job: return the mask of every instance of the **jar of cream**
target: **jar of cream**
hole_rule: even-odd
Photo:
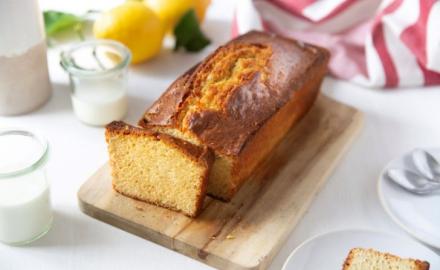
[[[107,40],[95,40],[80,43],[61,53],[61,66],[66,70],[69,75],[73,109],[77,117],[83,122],[90,125],[99,126],[105,125],[115,120],[120,120],[126,115],[127,109],[127,81],[128,65],[131,59],[131,55],[129,50],[125,46],[118,42]]]
[[[13,245],[18,245],[25,244],[37,239],[46,233],[50,229],[52,222],[52,215],[49,194],[49,185],[45,171],[45,165],[48,158],[48,145],[46,141],[40,137],[28,131],[15,129],[5,130],[0,130],[0,242]]]

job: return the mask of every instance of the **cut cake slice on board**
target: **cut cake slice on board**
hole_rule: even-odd
[[[177,138],[148,129],[139,128],[120,122],[112,122],[106,128],[106,139],[108,146],[112,176],[112,183],[115,190],[127,196],[181,212],[189,216],[194,217],[200,213],[206,193],[209,171],[214,159],[212,152],[207,147],[197,146]]]

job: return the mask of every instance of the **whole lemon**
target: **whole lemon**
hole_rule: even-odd
[[[150,7],[157,13],[159,17],[165,25],[166,30],[171,30],[177,24],[180,19],[189,9],[193,8],[195,11],[199,22],[203,21],[206,11],[206,10],[209,5],[211,0],[145,0],[146,5]]]
[[[123,4],[103,13],[94,23],[93,31],[96,38],[102,38],[116,40],[122,43],[128,47],[132,54],[132,63],[138,63],[151,58],[158,54],[161,48],[165,30],[163,24],[155,12],[142,3],[131,1]]]

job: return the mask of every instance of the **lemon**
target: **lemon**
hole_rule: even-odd
[[[203,22],[204,19],[206,14],[207,9],[211,1],[212,0],[194,0],[195,4],[194,5],[195,11],[199,20],[199,22]]]
[[[180,19],[186,12],[192,8],[195,10],[199,22],[203,21],[207,8],[209,5],[211,0],[145,0],[146,5],[150,7],[154,10],[165,25],[166,30],[171,30],[178,23]]]
[[[121,42],[129,48],[132,54],[132,63],[138,63],[149,59],[158,54],[161,48],[165,29],[163,24],[155,12],[142,3],[138,2],[130,1],[114,8],[102,14],[94,23],[93,31],[96,38],[112,39]]]

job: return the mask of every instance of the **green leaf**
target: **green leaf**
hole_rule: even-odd
[[[199,26],[195,11],[191,9],[183,15],[183,16],[177,24],[174,29],[175,40],[176,38],[174,50],[177,50],[182,47],[187,51],[192,52],[197,52],[201,50],[205,47],[210,44],[210,40],[203,34]]]
[[[68,30],[74,30],[76,26],[84,21],[81,17],[68,13],[56,11],[50,10],[52,11],[45,11],[43,12],[45,28],[46,33],[48,37],[52,36],[60,32]]]

